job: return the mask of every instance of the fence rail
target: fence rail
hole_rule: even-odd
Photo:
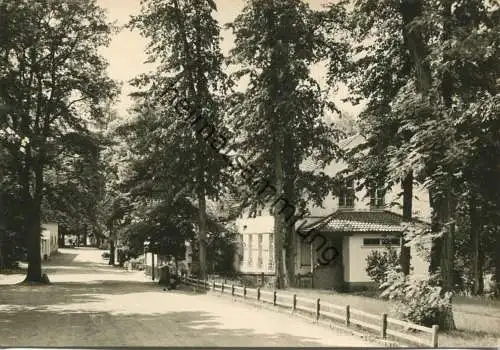
[[[202,280],[186,276],[183,283],[196,287],[207,290],[245,300],[251,300],[283,308],[289,308],[293,314],[299,311],[310,314],[314,322],[325,320],[341,322],[349,328],[353,325],[373,331],[378,333],[380,338],[386,340],[388,335],[396,339],[433,348],[438,348],[438,326],[426,327],[413,323],[392,318],[385,314],[377,315],[353,308],[348,305],[341,306],[316,299],[304,298],[292,293],[264,290],[260,288],[249,288],[221,282]],[[407,334],[410,330],[413,334]]]

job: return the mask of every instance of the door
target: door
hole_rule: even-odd
[[[329,237],[327,235],[331,236],[331,233],[326,233],[321,235],[325,238],[323,239],[318,237],[316,240],[315,259],[315,265],[313,275],[313,288],[315,289],[342,290],[344,284],[342,260],[342,237]]]

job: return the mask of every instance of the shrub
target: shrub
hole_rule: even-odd
[[[438,276],[435,275],[428,279],[419,279],[414,277],[406,276],[395,269],[389,269],[386,273],[386,280],[381,286],[382,292],[381,296],[387,298],[396,302],[394,311],[406,320],[429,327],[435,324],[442,325],[446,322],[446,317],[451,311],[451,302],[452,292],[443,293],[441,288],[438,284]]]
[[[366,261],[367,264],[366,271],[369,277],[380,286],[382,284],[386,281],[386,272],[390,269],[397,268],[399,265],[399,258],[397,252],[393,249],[388,248],[387,250],[382,252],[375,250],[371,251],[369,255],[367,256]]]

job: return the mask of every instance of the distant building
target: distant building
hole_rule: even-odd
[[[43,260],[48,259],[52,255],[58,251],[58,242],[59,232],[57,223],[48,223],[42,224],[42,228],[41,247],[40,252],[41,250],[41,257]]]

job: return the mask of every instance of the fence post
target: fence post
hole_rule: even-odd
[[[223,280],[221,287],[221,296],[224,292],[224,282]]]
[[[318,298],[316,302],[316,322],[318,322],[320,317],[320,299]]]
[[[257,301],[260,301],[261,294],[260,287],[258,287],[257,290]]]
[[[276,306],[277,304],[277,292],[278,291],[274,290],[273,295],[273,306]]]
[[[216,288],[216,284],[214,280],[212,283],[212,289],[215,293]]]
[[[387,336],[387,315],[385,312],[383,315],[382,313],[382,319],[381,332],[381,336],[384,340]]]
[[[433,348],[437,348],[438,346],[438,336],[439,326],[437,325],[433,325],[432,328],[432,346]]]
[[[244,285],[243,290],[243,298],[246,299],[247,293],[246,285]]]
[[[234,298],[235,291],[235,288],[233,284],[231,287],[232,290],[231,293]]]
[[[346,305],[346,318],[345,323],[347,327],[350,325],[350,306],[348,305]]]
[[[296,311],[297,301],[297,295],[295,294],[293,294],[292,312],[292,313]]]
[[[206,292],[208,288],[208,283],[207,276],[204,281],[204,292]]]

